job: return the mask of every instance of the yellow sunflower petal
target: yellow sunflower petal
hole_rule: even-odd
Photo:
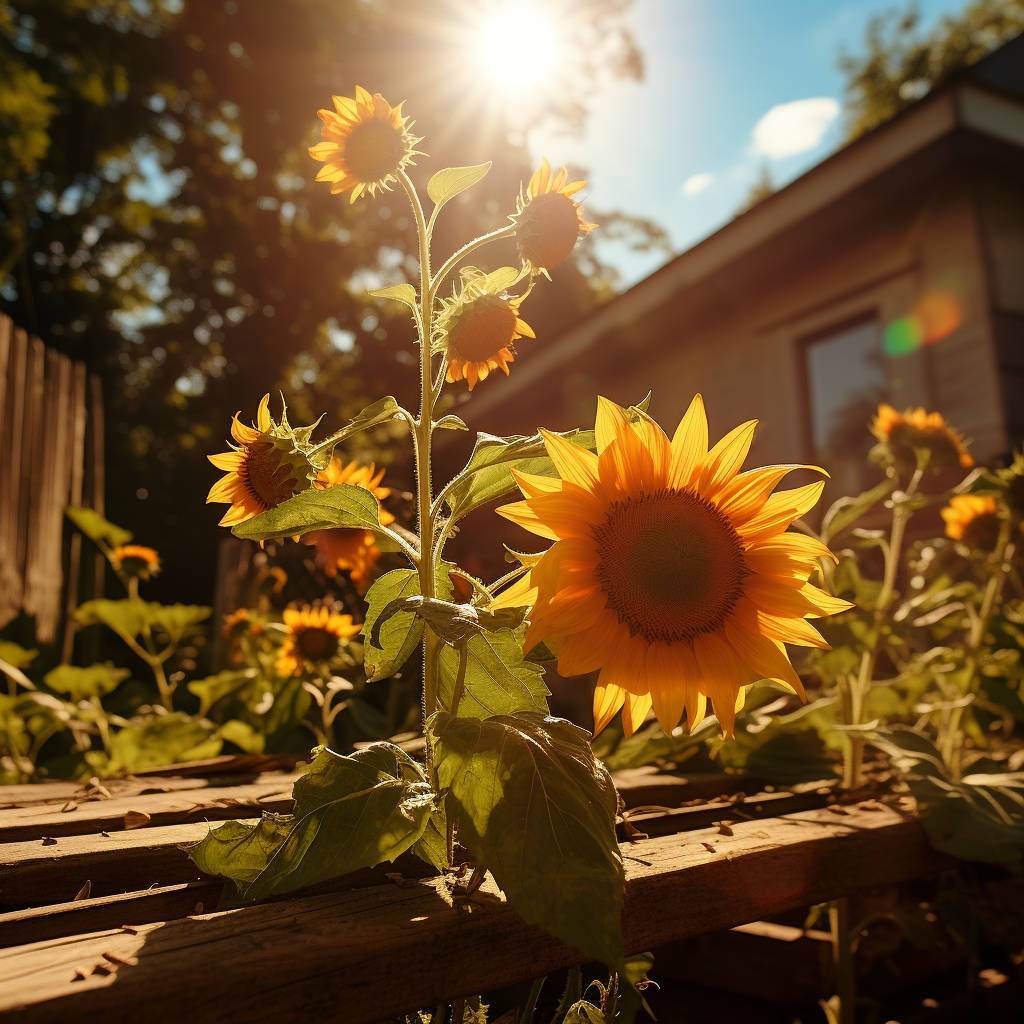
[[[669,486],[679,488],[688,486],[696,468],[708,455],[708,425],[702,396],[698,393],[693,399],[686,413],[680,422],[672,438],[671,445],[673,460],[672,471],[669,481]]]

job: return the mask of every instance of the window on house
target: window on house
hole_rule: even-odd
[[[857,493],[877,477],[877,470],[867,462],[866,455],[872,443],[867,427],[880,401],[893,399],[893,387],[882,345],[882,327],[875,317],[837,328],[809,342],[806,349],[811,434],[815,454],[832,476],[832,494]]]

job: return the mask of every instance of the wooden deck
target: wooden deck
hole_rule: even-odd
[[[295,1019],[305,1014],[337,1015],[354,1024],[523,981],[580,962],[579,955],[539,929],[524,924],[487,879],[479,908],[454,909],[447,881],[411,857],[348,877],[308,893],[235,910],[217,911],[221,883],[200,875],[181,847],[204,836],[210,822],[288,808],[292,773],[277,771],[228,775],[215,763],[205,776],[154,775],[88,787],[58,784],[0,790],[0,1020],[134,1019],[207,1021]],[[830,899],[926,876],[950,863],[931,849],[919,824],[899,799],[840,804],[826,787],[743,794],[739,777],[666,775],[640,769],[617,777],[631,825],[648,836],[629,840],[619,828],[627,880],[624,927],[627,952],[647,950]]]

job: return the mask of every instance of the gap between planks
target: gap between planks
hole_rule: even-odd
[[[467,915],[451,908],[443,879],[433,879],[271,903],[121,931],[108,931],[19,947],[0,954],[0,1019],[26,1022],[86,1017],[125,1019],[141,1006],[161,1007],[162,1019],[275,1021],[292,1013],[331,1015],[342,1004],[349,1024],[373,1021],[410,1009],[531,979],[581,961],[578,953],[522,920],[498,897],[492,880],[485,882],[486,905]],[[921,826],[904,804],[804,811],[780,818],[739,822],[727,834],[656,837],[623,846],[628,886],[623,921],[627,952],[640,951],[874,887],[897,884],[941,870],[952,862],[931,849]]]

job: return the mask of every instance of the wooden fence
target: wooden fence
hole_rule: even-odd
[[[35,618],[35,640],[44,644],[61,639],[65,660],[69,655],[72,636],[67,617],[77,600],[82,558],[80,535],[65,528],[64,509],[69,505],[86,505],[103,513],[104,478],[102,394],[98,377],[88,375],[85,366],[45,346],[42,341],[15,327],[10,319],[0,313],[0,628],[22,613]]]

